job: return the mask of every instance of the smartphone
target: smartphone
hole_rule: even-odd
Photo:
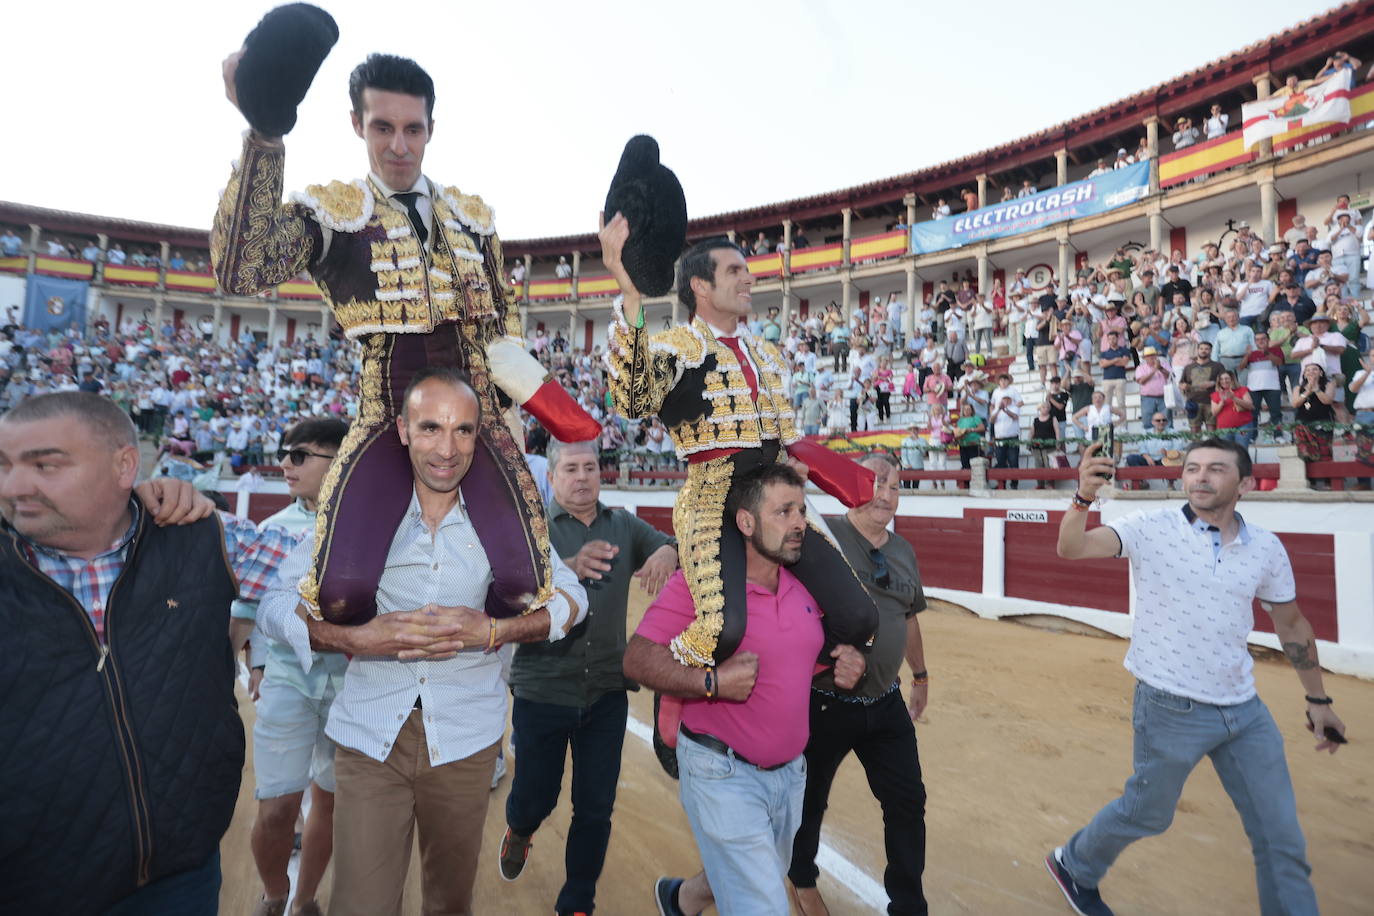
[[[1098,454],[1102,457],[1106,457],[1114,461],[1115,457],[1114,444],[1114,425],[1107,424],[1094,428],[1094,442],[1101,445]],[[1102,476],[1107,480],[1111,480],[1115,474],[1109,473]]]
[[[1323,734],[1325,739],[1336,744],[1343,745],[1348,743],[1348,739],[1334,728],[1330,726],[1326,726],[1323,730]],[[1313,723],[1311,719],[1310,713],[1305,713],[1307,720],[1307,727],[1309,731],[1315,731]]]

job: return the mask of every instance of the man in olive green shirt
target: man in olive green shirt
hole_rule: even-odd
[[[608,843],[628,710],[622,664],[626,641],[626,612],[631,580],[636,578],[650,595],[655,595],[678,566],[676,541],[625,510],[601,504],[599,455],[593,442],[550,443],[548,459],[553,496],[549,509],[550,542],[585,586],[589,602],[587,618],[556,644],[523,644],[517,648],[509,678],[514,698],[512,717],[516,768],[506,808],[507,830],[500,849],[499,866],[503,880],[514,881],[523,869],[535,831],[557,804],[568,746],[572,746],[574,810],[565,849],[566,878],[555,904],[556,914],[591,913]]]
[[[801,824],[795,837],[789,876],[796,891],[796,909],[804,916],[817,916],[828,912],[816,886],[819,835],[832,781],[842,761],[851,751],[856,752],[882,810],[888,863],[883,875],[890,916],[924,916],[928,911],[921,884],[925,857],[925,797],[913,723],[924,711],[928,698],[928,683],[918,613],[926,608],[916,557],[910,542],[886,529],[897,511],[900,480],[897,460],[888,453],[872,453],[859,463],[875,472],[874,499],[829,522],[838,546],[876,602],[880,622],[867,661],[867,672],[853,690],[839,690],[828,671],[817,676],[812,685],[809,741],[806,749],[807,779]],[[908,702],[904,702],[898,675],[904,658],[914,674]]]

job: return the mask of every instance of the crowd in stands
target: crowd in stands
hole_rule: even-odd
[[[106,394],[129,413],[142,435],[159,446],[159,456],[172,455],[197,468],[223,463],[238,468],[274,463],[283,430],[301,418],[329,415],[347,420],[357,414],[356,391],[360,365],[356,347],[343,341],[305,339],[271,348],[247,331],[228,344],[215,342],[213,322],[177,328],[170,320],[157,327],[146,320],[129,319],[117,329],[101,318],[85,333],[75,326],[43,333],[12,322],[0,327],[0,412],[28,398],[52,391],[83,390]]]

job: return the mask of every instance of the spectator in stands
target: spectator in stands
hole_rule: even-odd
[[[1300,382],[1291,396],[1291,405],[1295,412],[1294,436],[1300,458],[1309,463],[1330,461],[1332,457],[1333,424],[1335,420],[1334,406],[1338,396],[1338,386],[1318,362],[1304,364]],[[1319,480],[1313,485],[1317,489],[1329,489],[1329,483]]]
[[[1192,123],[1191,119],[1186,116],[1180,116],[1176,121],[1175,130],[1172,136],[1173,145],[1175,150],[1182,150],[1195,144],[1199,137],[1199,131]]]
[[[1246,280],[1234,287],[1234,295],[1239,303],[1239,319],[1248,327],[1253,329],[1264,312],[1277,297],[1278,289],[1274,283],[1262,278],[1263,266],[1252,263],[1247,268]]]
[[[12,229],[7,227],[4,231],[3,235],[0,235],[0,255],[7,257],[16,257],[21,255],[23,250],[23,240]]]
[[[1360,277],[1362,253],[1359,229],[1354,211],[1346,209],[1336,212],[1337,223],[1328,233],[1328,241],[1332,259],[1333,271],[1334,275],[1345,275],[1343,294],[1346,298],[1359,299],[1362,293],[1362,286]]]
[[[1353,405],[1356,434],[1357,460],[1367,465],[1374,465],[1374,384],[1370,383],[1374,375],[1374,353],[1366,353],[1361,357],[1359,370],[1354,373],[1349,384],[1349,389],[1356,394]],[[1366,490],[1370,488],[1370,481],[1365,477],[1356,488]]]
[[[1280,369],[1284,364],[1285,357],[1281,348],[1271,343],[1269,332],[1262,330],[1255,333],[1255,347],[1248,355],[1245,362],[1245,387],[1249,390],[1254,409],[1251,426],[1252,442],[1257,434],[1261,408],[1267,405],[1272,433],[1276,441],[1282,434],[1280,428],[1282,421],[1282,403],[1280,387]]]
[[[958,330],[948,330],[948,338],[944,350],[949,376],[956,380],[962,375],[965,362],[969,352]]]
[[[1061,429],[1060,422],[1053,414],[1050,402],[1046,400],[1038,404],[1036,417],[1032,421],[1030,433],[1030,445],[1033,467],[1039,469],[1049,468],[1050,464],[1050,456],[1060,448]],[[1046,485],[1044,481],[1037,481],[1036,489],[1040,489]]]
[[[928,449],[925,460],[927,469],[934,471],[944,471],[947,467],[947,452],[955,437],[953,426],[947,412],[944,401],[930,405],[926,434]],[[953,489],[949,480],[934,483],[931,488],[946,489]]]
[[[1112,165],[1113,170],[1124,168],[1134,163],[1133,157],[1129,156],[1125,148],[1119,148],[1117,152],[1116,157]]]
[[[1328,250],[1318,251],[1317,267],[1307,272],[1303,285],[1317,309],[1324,308],[1328,287],[1332,282],[1339,285],[1348,282],[1348,275],[1334,266],[1332,252]]]
[[[1225,368],[1234,372],[1245,363],[1250,353],[1255,348],[1255,338],[1250,326],[1241,323],[1240,313],[1237,309],[1227,308],[1222,313],[1224,325],[1218,330],[1215,345],[1216,358],[1222,363]]]
[[[1226,132],[1229,121],[1229,115],[1223,112],[1220,104],[1214,102],[1210,108],[1210,113],[1204,123],[1205,139],[1210,140],[1223,136]]]
[[[1037,193],[1037,188],[1030,179],[1023,179],[1021,187],[1016,194],[1017,198],[1023,198],[1031,196]]]
[[[1160,411],[1150,415],[1150,421],[1146,425],[1151,435],[1136,442],[1136,451],[1125,455],[1125,465],[1131,467],[1153,467],[1164,466],[1181,457],[1181,452],[1186,446],[1186,442],[1181,436],[1171,435],[1171,423],[1166,412]],[[1168,484],[1169,489],[1174,488],[1171,480]]]
[[[960,407],[959,416],[955,426],[955,438],[959,451],[961,468],[968,471],[971,467],[971,460],[982,455],[982,443],[986,425],[983,419],[976,415],[972,402],[965,401]]]
[[[1057,366],[1060,377],[1070,375],[1079,357],[1079,352],[1084,338],[1071,320],[1067,318],[1058,322],[1058,327],[1053,342],[1057,357]]]
[[[895,374],[891,366],[891,357],[884,356],[878,359],[878,364],[872,379],[875,399],[878,423],[891,422],[891,396],[895,386],[894,382]]]
[[[907,429],[907,433],[900,443],[900,453],[901,469],[905,471],[921,471],[925,469],[926,440],[922,437],[920,425],[912,423]],[[902,480],[901,489],[915,489],[918,482],[910,480]]]
[[[995,319],[994,310],[991,302],[980,298],[975,298],[968,307],[974,350],[979,353],[988,354],[992,353],[992,344]]]
[[[828,335],[830,351],[834,359],[834,367],[837,372],[847,372],[851,332],[849,326],[838,313],[836,306],[833,324],[831,322],[832,316],[827,314],[827,323],[831,325]]]
[[[1168,416],[1168,409],[1165,402],[1165,390],[1170,381],[1169,368],[1160,360],[1159,351],[1152,345],[1141,350],[1142,363],[1135,369],[1135,379],[1139,386],[1141,406],[1142,427],[1144,418],[1151,417],[1158,413]]]
[[[1170,264],[1166,269],[1166,279],[1160,290],[1162,298],[1167,302],[1174,302],[1174,295],[1177,291],[1182,293],[1185,301],[1191,296],[1193,285],[1186,277],[1181,276],[1180,269],[1177,264]]]
[[[951,210],[945,199],[938,199],[937,204],[932,210],[932,220],[938,220],[946,218],[950,216]]]
[[[1312,362],[1320,365],[1328,376],[1335,376],[1341,372],[1341,358],[1349,343],[1345,336],[1332,328],[1332,318],[1327,314],[1318,312],[1308,322],[1308,335],[1299,339],[1293,346],[1291,354],[1305,364]]]
[[[752,247],[752,254],[756,256],[769,254],[772,250],[772,245],[764,231],[760,231]]]
[[[1125,420],[1125,409],[1118,409],[1108,403],[1104,391],[1098,390],[1092,392],[1090,403],[1074,413],[1072,420],[1088,439],[1093,439],[1099,429],[1108,426],[1115,427],[1118,420]]]
[[[1120,409],[1120,413],[1124,416],[1125,404],[1126,371],[1132,366],[1131,351],[1121,340],[1121,333],[1116,330],[1107,330],[1105,334],[1103,347],[1097,364],[1103,369],[1102,393]]]
[[[1238,385],[1235,373],[1227,368],[1218,375],[1215,389],[1211,396],[1213,417],[1218,437],[1239,443],[1242,447],[1248,447],[1252,439],[1251,427],[1255,418],[1254,405],[1247,388]]]
[[[813,384],[807,388],[798,410],[798,418],[805,436],[814,436],[818,434],[825,417],[825,404],[819,395],[816,388]]]
[[[1277,312],[1282,311],[1287,311],[1293,314],[1297,324],[1304,325],[1316,311],[1316,306],[1312,299],[1306,295],[1297,282],[1291,282],[1282,290],[1283,295],[1275,301],[1270,313],[1271,325]]]
[[[964,188],[960,193],[962,199],[964,204],[965,211],[972,211],[978,209],[979,205],[978,200],[978,194],[970,188]]]
[[[994,467],[1001,469],[1010,469],[1019,468],[1020,409],[1016,398],[998,388],[993,393],[993,402],[991,422],[994,444]],[[1013,480],[1008,482],[1011,489],[1019,489],[1019,481]]]
[[[1212,359],[1212,345],[1204,340],[1196,343],[1194,361],[1185,369],[1179,386],[1186,399],[1186,412],[1192,432],[1197,433],[1204,427],[1214,429],[1211,396],[1216,387],[1216,378],[1226,369],[1221,363]]]
[[[1336,74],[1345,69],[1352,70],[1352,83],[1355,77],[1355,72],[1363,63],[1357,58],[1353,58],[1344,50],[1336,52],[1327,58],[1321,70],[1317,74],[1314,80],[1319,81]]]
[[[810,243],[803,226],[798,223],[794,228],[792,239],[792,246],[794,250],[801,250],[809,247]],[[898,224],[894,226],[894,230],[905,230],[909,228],[904,224],[904,220],[899,219]]]
[[[567,261],[566,256],[559,256],[558,262],[555,268],[555,277],[560,280],[567,280],[573,278],[573,271],[572,267]]]
[[[1099,158],[1097,161],[1096,167],[1088,174],[1087,178],[1094,178],[1106,174],[1109,170],[1105,159]]]

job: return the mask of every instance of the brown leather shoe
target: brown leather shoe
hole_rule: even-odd
[[[793,907],[800,916],[830,916],[830,913],[817,887],[798,888],[788,882],[789,893]]]

